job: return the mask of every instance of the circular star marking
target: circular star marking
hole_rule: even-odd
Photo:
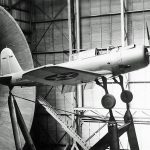
[[[57,74],[45,77],[46,80],[55,81],[67,80],[72,79],[78,76],[78,73],[72,72],[67,72],[69,73],[65,73]]]

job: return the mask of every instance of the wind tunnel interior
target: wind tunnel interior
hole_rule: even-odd
[[[66,0],[7,0],[0,0],[1,5],[5,5],[12,13],[13,17],[15,18],[22,29],[27,28],[31,25],[31,35],[30,31],[24,32],[26,34],[30,44],[34,60],[35,60],[35,66],[50,64],[56,64],[68,61],[68,53],[63,53],[68,51],[68,36],[68,25],[67,2]],[[120,19],[120,1],[104,0],[81,0],[80,5],[81,33],[81,49],[102,48],[108,48],[109,45],[117,46],[121,44],[120,29],[121,24]],[[34,143],[38,148],[40,150],[53,149],[62,150],[71,140],[71,139],[57,122],[45,112],[41,106],[36,105],[32,131]],[[145,24],[150,25],[150,1],[148,0],[139,1],[127,0],[126,6],[129,13],[127,13],[127,41],[129,45],[134,43],[135,44],[145,43],[147,45],[147,40]],[[23,69],[27,69],[27,63],[32,64],[32,58],[28,63],[28,57],[30,59],[30,52],[25,50],[28,47],[20,34],[16,36],[17,29],[6,17],[4,13],[1,13],[0,30],[0,39],[1,49],[7,46],[13,50]],[[59,112],[65,121],[70,122],[69,115],[70,117],[70,112],[74,112],[73,107],[75,103],[72,93],[63,95],[61,92],[60,88],[54,88],[47,86],[37,87],[37,96],[47,97],[46,99],[55,109],[64,110]],[[5,86],[0,86],[0,95],[1,101],[0,106],[0,132],[1,136],[0,145],[0,149],[15,149],[14,144],[7,103],[8,90]],[[132,84],[129,85],[134,94],[133,107],[149,108],[149,95],[150,85],[149,83],[150,71],[148,70],[141,73],[141,77],[137,76],[137,73],[130,74]],[[93,90],[87,90],[85,96],[84,107],[91,107],[95,108],[100,106],[100,99],[103,95],[103,89],[97,88]],[[82,122],[82,130],[80,134],[87,139],[92,134],[104,124],[88,119],[86,122]],[[34,106],[29,106],[29,104],[22,104],[23,100],[18,100],[24,107],[19,109],[24,113],[25,119],[31,126],[32,118],[32,114],[34,110]],[[149,130],[149,126],[141,125],[136,125],[138,132],[138,137],[142,146],[149,144],[148,140],[143,140],[143,139]],[[123,105],[119,98],[120,94],[120,87],[116,87],[116,85],[109,85],[111,91],[118,100],[117,105],[122,108]],[[32,89],[24,92],[17,90],[17,95],[26,98],[33,98],[35,93]],[[102,137],[103,134],[99,133],[88,141],[91,145]],[[73,25],[73,48],[76,48],[76,43],[75,34],[76,30]],[[31,107],[32,109],[31,116],[25,111]],[[8,4],[10,1],[16,5],[11,8]],[[88,111],[85,115],[91,115]],[[138,112],[134,115],[139,117]],[[137,81],[144,81],[141,83],[137,83]],[[28,68],[33,67],[29,65]],[[73,20],[75,19],[73,14]]]
[[[2,51],[2,49],[7,47],[11,49],[16,57],[21,66],[23,70],[27,70],[33,68],[33,63],[31,53],[28,45],[23,33],[17,23],[13,18],[4,8],[0,7],[0,51]],[[0,145],[0,149],[15,149],[14,136],[13,138],[12,128],[8,107],[8,91],[9,93],[8,87],[5,86],[0,84],[0,132],[1,136]],[[29,130],[30,130],[34,113],[34,106],[35,104],[16,97],[16,99],[27,126]],[[26,88],[15,87],[12,91],[13,94],[17,96],[26,98],[34,100],[35,98],[35,89],[34,87]],[[21,143],[24,144],[24,141],[22,135],[21,138]]]

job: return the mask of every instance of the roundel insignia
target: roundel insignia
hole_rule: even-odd
[[[57,74],[45,77],[46,80],[55,81],[67,80],[72,79],[78,76],[78,73],[72,72],[69,72],[65,73]]]

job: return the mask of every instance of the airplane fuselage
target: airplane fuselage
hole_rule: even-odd
[[[81,70],[88,71],[100,74],[100,76],[104,76],[107,74],[111,74],[114,76],[115,76],[126,73],[136,70],[146,67],[149,63],[148,50],[143,45],[137,46],[138,45],[133,45],[133,46],[121,48],[115,48],[111,51],[107,52],[109,53],[99,55],[85,59],[72,61],[56,65],[56,66],[60,66],[69,68]],[[22,79],[22,74],[29,71],[23,71],[21,72],[14,73],[12,74],[11,85],[13,86],[17,86],[15,85],[22,86],[28,86],[39,85],[39,83],[37,83],[34,81],[26,80]],[[48,85],[50,85],[49,82]]]
[[[146,67],[149,63],[149,58],[147,54],[148,51],[146,47],[145,49],[143,44],[138,46],[134,45],[133,46],[120,48],[115,48],[111,51],[105,54],[98,55],[94,57],[88,58],[86,59],[73,61],[61,64],[59,65],[62,66],[75,69],[92,71],[93,72],[105,74],[105,73],[110,72],[115,76],[121,74],[126,73]]]

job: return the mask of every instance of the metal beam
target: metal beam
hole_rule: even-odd
[[[18,5],[24,1],[25,0],[20,0],[18,1],[12,5],[11,4],[10,11],[13,7],[14,8]]]
[[[85,16],[81,16],[80,19],[86,19],[93,18],[101,17],[105,17],[109,16],[107,17],[114,16],[122,14],[119,12],[117,13],[113,13],[101,14],[97,15]],[[31,23],[38,24],[42,23],[57,22],[65,21],[69,20],[66,18],[62,18],[64,19],[56,19],[48,20],[44,21],[46,20],[40,21],[34,21]],[[150,9],[146,9],[144,10],[136,10],[123,12],[126,14],[133,14],[137,13],[150,12]]]
[[[29,13],[29,11],[24,9],[16,8],[12,8],[14,10],[22,11],[28,13]],[[7,5],[0,4],[0,6],[4,7],[4,8],[9,11],[8,9],[10,9],[10,7]]]
[[[35,4],[33,0],[29,0],[31,1],[29,2],[31,6],[32,6],[37,9],[49,19],[51,20],[51,17],[44,12],[39,6]]]
[[[44,54],[42,55],[47,54],[60,54],[64,53],[65,54],[69,54],[69,51],[50,51],[52,52],[48,51],[46,52],[38,51],[36,52],[32,52],[33,55],[37,55]]]
[[[90,150],[105,150],[110,146],[111,134],[109,133],[107,133],[104,137],[99,140],[96,144],[92,146]],[[122,126],[118,129],[118,135],[119,137],[127,131],[130,125],[131,124],[126,124]]]
[[[102,127],[103,129],[106,125],[106,123],[103,125],[90,136],[86,141],[87,142],[88,141],[96,135],[96,134],[102,130]]]
[[[121,39],[122,47],[126,46],[125,45],[125,23],[124,18],[125,20],[124,13],[124,0],[120,0],[121,6]]]
[[[71,0],[68,0],[68,23],[69,37],[69,61],[73,60],[72,59],[72,27],[71,23],[72,25],[71,12]]]
[[[61,144],[60,143],[67,134],[67,132],[65,132],[62,137],[58,140],[57,144]]]
[[[37,99],[39,103],[40,104],[44,107],[48,114],[49,113],[62,127],[74,140],[75,141],[85,150],[89,150],[89,147],[87,143],[80,137],[68,123],[63,121],[61,117],[60,117],[49,103],[41,97]]]
[[[76,32],[77,36],[76,34],[77,38],[76,36],[77,40],[77,49],[79,53],[80,50],[80,44],[81,46],[80,39],[80,13],[79,4],[79,0],[76,0]]]
[[[38,6],[32,1],[31,3],[30,1],[30,5],[31,5],[38,9],[38,11],[39,9],[41,13],[45,15],[45,16],[51,20],[55,20],[60,13],[66,6],[68,4],[63,4],[65,5],[61,8],[63,9],[59,9],[61,10],[55,15],[56,16],[52,18],[46,13]],[[36,45],[33,51],[35,51],[35,50],[40,42],[41,42],[41,41],[50,27],[49,26],[53,25],[51,24],[56,22],[55,21],[53,22],[54,21],[48,23],[51,23],[45,31],[41,38],[37,44],[37,46]],[[68,40],[67,36],[61,31],[62,35]],[[55,24],[55,25],[59,31],[60,31],[59,27]],[[33,23],[32,21],[31,23]],[[43,23],[45,23],[44,21]]]
[[[18,22],[22,22],[23,23],[30,24],[30,21],[23,20],[21,19],[13,18]]]
[[[76,16],[76,46],[78,53],[80,50],[81,43],[80,32],[80,8],[79,10],[80,5],[79,7],[80,3],[79,3],[80,1],[79,0],[75,0],[75,4]],[[76,90],[76,98],[77,102],[76,106],[79,107],[83,107],[84,101],[84,93],[83,86],[81,85],[77,85]],[[82,137],[82,129],[80,121],[80,120],[77,116],[76,122],[77,126],[77,130],[78,134]]]
[[[34,52],[44,37],[47,32],[50,28],[52,24],[51,22],[48,27],[46,29],[42,35],[40,39],[37,43],[34,49],[33,50]],[[65,5],[58,11],[58,12],[55,16],[55,17],[51,19],[56,19],[59,14],[60,14],[63,9],[64,9]],[[52,18],[50,17],[49,17],[50,19]],[[56,27],[58,28],[57,25]],[[64,35],[64,34],[63,33],[63,35]]]

